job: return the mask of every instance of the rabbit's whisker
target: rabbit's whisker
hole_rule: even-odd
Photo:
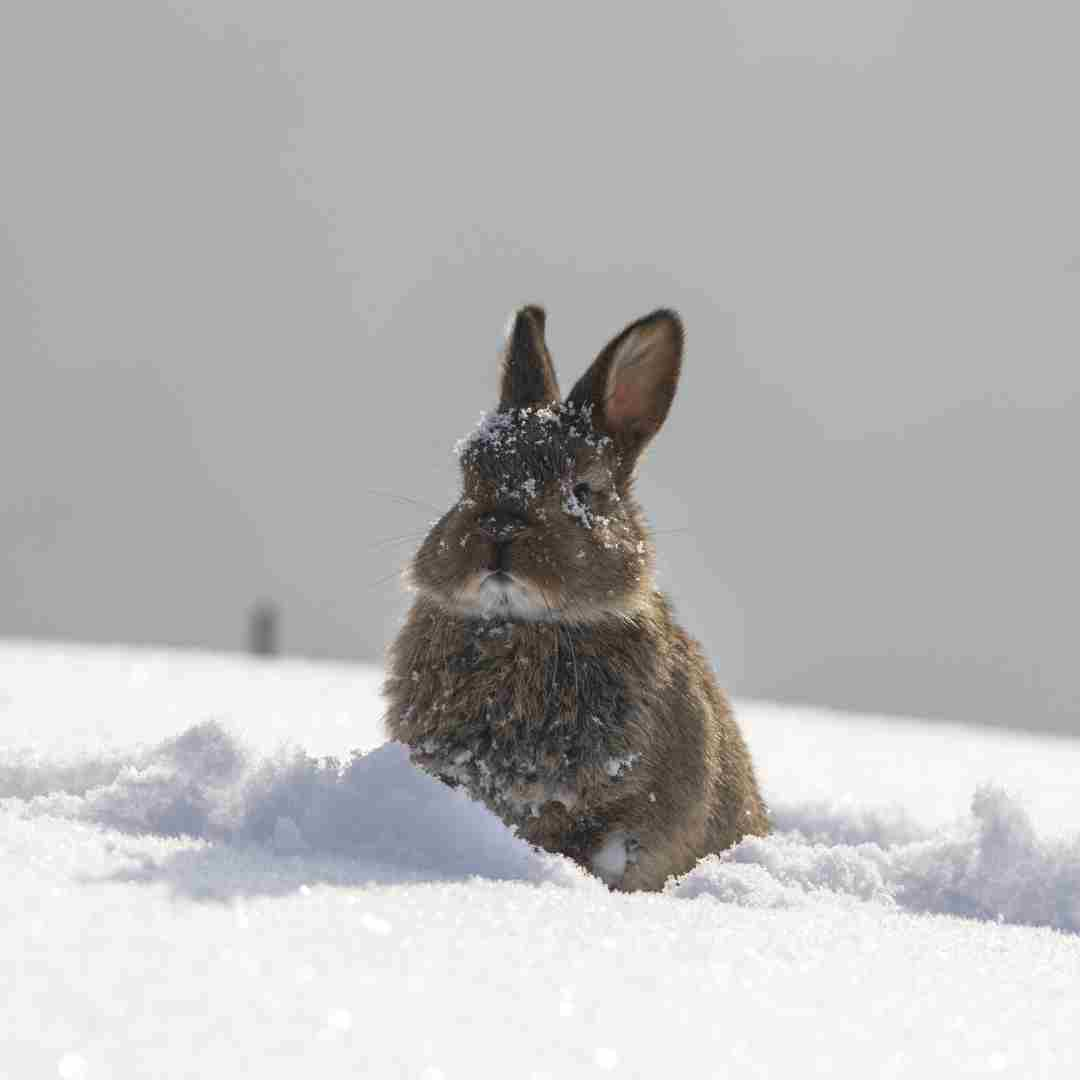
[[[409,496],[405,496],[397,493],[383,491],[372,489],[366,489],[366,494],[390,499],[397,502],[414,506],[428,510],[435,513],[440,519],[443,515],[444,511],[430,503]]]
[[[366,585],[365,588],[370,589],[383,585],[400,576],[404,573],[405,568],[400,567]]]
[[[381,539],[368,546],[367,550],[371,551],[376,550],[410,541],[422,540],[427,532],[414,532],[400,536]]]

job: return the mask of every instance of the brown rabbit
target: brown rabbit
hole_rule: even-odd
[[[416,599],[390,654],[387,725],[391,737],[410,745],[413,761],[451,785],[462,785],[533,844],[568,855],[619,890],[659,889],[669,876],[688,871],[701,856],[727,848],[746,834],[764,835],[769,827],[748,750],[700,647],[675,623],[668,601],[655,587],[652,543],[631,491],[636,461],[669,412],[680,372],[684,330],[675,312],[659,310],[627,327],[606,347],[563,402],[544,338],[545,314],[539,307],[524,307],[512,322],[503,359],[500,404],[459,447],[463,476],[463,495],[429,532],[409,568]]]

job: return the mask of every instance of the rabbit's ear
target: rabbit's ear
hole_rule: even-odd
[[[501,365],[500,395],[499,410],[504,411],[511,409],[557,402],[560,396],[552,361],[544,339],[546,316],[543,308],[531,305],[518,309],[511,318]]]
[[[628,326],[606,346],[569,395],[568,402],[577,407],[592,405],[594,427],[614,438],[633,459],[661,427],[667,415],[676,390],[681,367],[683,332],[681,321],[675,311],[660,309]]]

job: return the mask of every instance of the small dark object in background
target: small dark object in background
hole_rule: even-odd
[[[277,607],[269,601],[261,601],[254,605],[249,614],[248,631],[249,651],[254,655],[268,657],[276,656],[278,652],[278,629],[279,615]]]

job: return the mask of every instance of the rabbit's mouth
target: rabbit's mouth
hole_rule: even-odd
[[[542,617],[548,612],[547,606],[542,603],[527,582],[505,570],[499,569],[483,573],[474,594],[476,606],[485,614],[531,619]]]
[[[526,591],[518,580],[506,570],[499,569],[485,573],[479,584],[479,596],[484,603],[500,606],[509,606],[515,593],[525,593]]]

